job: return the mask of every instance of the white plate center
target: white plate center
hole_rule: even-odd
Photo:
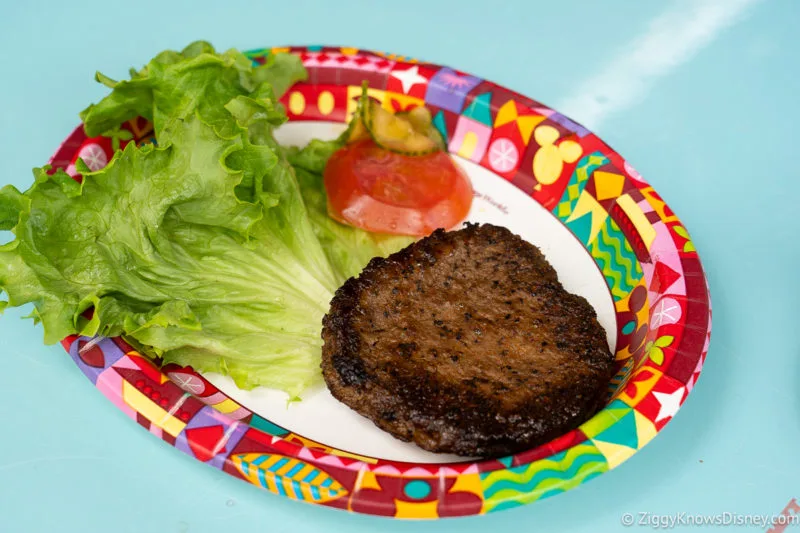
[[[598,320],[606,331],[610,349],[614,349],[616,342],[615,308],[605,281],[592,258],[575,237],[551,213],[509,182],[473,162],[458,158],[459,162],[470,177],[476,194],[468,220],[504,226],[539,247],[556,271],[566,290],[585,297],[597,312]],[[230,378],[208,372],[205,377],[226,394],[249,409],[276,424],[302,436],[338,449],[358,454],[386,459],[421,463],[463,461],[463,457],[431,453],[396,439],[378,428],[370,421],[334,399],[325,388],[305,392],[302,401],[287,405],[286,395],[279,391],[261,388],[246,392],[238,388]],[[343,131],[345,125],[326,122],[303,121],[286,123],[277,130],[276,137],[281,144],[303,146],[313,138],[333,139]]]

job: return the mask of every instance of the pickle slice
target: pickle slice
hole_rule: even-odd
[[[429,110],[425,107],[416,107],[409,111],[402,111],[397,113],[396,116],[404,118],[410,122],[412,126],[416,131],[425,135],[435,141],[437,145],[442,151],[446,151],[447,148],[439,131],[433,124],[432,116]]]
[[[424,107],[417,107],[407,112],[392,113],[383,108],[379,103],[369,97],[367,91],[368,87],[364,83],[356,111],[346,131],[339,137],[343,143],[351,143],[371,137],[378,146],[396,153],[413,156],[424,155],[447,149],[440,133],[433,125],[430,111]]]

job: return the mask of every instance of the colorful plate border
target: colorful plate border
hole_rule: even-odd
[[[289,52],[299,55],[309,72],[309,80],[293,87],[282,100],[291,120],[347,121],[353,113],[362,80],[370,81],[370,94],[390,110],[424,104],[433,110],[434,122],[446,138],[450,151],[484,166],[532,196],[566,226],[591,254],[607,281],[617,312],[617,358],[620,368],[610,387],[610,404],[581,427],[539,448],[496,460],[445,464],[415,464],[375,459],[332,449],[276,426],[227,397],[190,368],[169,366],[159,369],[120,339],[69,337],[61,343],[85,375],[114,405],[160,439],[201,461],[272,492],[300,500],[356,512],[401,518],[429,518],[482,514],[521,505],[563,492],[621,464],[647,443],[672,419],[698,379],[710,343],[711,307],[706,277],[687,231],[663,200],[620,155],[583,127],[542,104],[483,79],[462,72],[404,57],[343,47],[311,46],[261,49],[245,53],[254,63],[263,63],[270,53]],[[80,156],[91,168],[104,166],[113,152],[110,139],[86,137],[80,125],[61,145],[49,162],[77,177],[74,164]],[[151,140],[151,125],[140,119],[126,124],[137,143]]]

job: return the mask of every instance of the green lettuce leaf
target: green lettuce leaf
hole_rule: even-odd
[[[238,135],[245,130],[249,145],[233,157],[230,164],[243,172],[243,178],[236,189],[237,197],[248,202],[269,198],[278,207],[265,215],[270,219],[273,236],[288,246],[306,269],[331,290],[335,290],[340,281],[330,265],[308,219],[296,179],[272,135],[272,129],[286,121],[286,116],[277,105],[272,83],[284,84],[307,76],[298,58],[273,58],[264,65],[256,66],[240,52],[233,49],[217,55],[209,43],[198,41],[180,52],[162,52],[131,80],[114,83],[110,94],[98,103],[90,106],[81,113],[87,135],[95,135],[111,130],[127,120],[140,116],[153,120],[156,139],[161,147],[172,143],[173,130],[180,128],[183,121],[195,114],[222,138]],[[265,174],[264,163],[275,156],[279,162],[269,174]]]
[[[273,201],[241,202],[234,192],[244,173],[231,162],[247,160],[249,172],[256,164],[266,169],[268,177],[277,166],[277,157],[242,157],[259,147],[247,146],[246,136],[222,140],[211,127],[195,116],[174,129],[170,146],[137,148],[131,143],[102,170],[85,173],[82,185],[60,171],[50,177],[43,168],[36,171],[36,182],[22,197],[7,186],[0,196],[0,212],[17,212],[16,240],[0,249],[0,283],[14,306],[33,302],[45,329],[45,342],[55,343],[68,334],[126,336],[165,360],[230,374],[241,388],[249,388],[258,384],[283,389],[294,396],[319,379],[320,322],[335,288],[321,284],[278,236],[268,213],[277,209]],[[92,319],[83,318],[83,310],[94,307]]]
[[[140,116],[153,121],[159,143],[166,141],[157,134],[163,134],[172,121],[184,119],[196,112],[223,137],[237,133],[224,106],[237,95],[280,98],[292,83],[306,79],[307,74],[298,57],[287,54],[272,55],[265,65],[254,66],[251,60],[238,51],[232,49],[218,55],[209,43],[198,41],[187,46],[182,52],[166,51],[159,54],[138,72],[132,72],[131,80],[115,81],[100,73],[96,75],[97,80],[112,89],[111,93],[100,102],[89,106],[81,114],[87,136],[93,137],[113,130],[126,121]]]
[[[270,84],[275,95],[278,98],[282,97],[288,90],[293,85],[298,82],[307,79],[307,73],[299,56],[293,54],[283,53],[278,54],[271,54],[264,65],[259,67],[254,70],[254,82],[259,83],[266,82]]]
[[[122,123],[139,115],[153,119],[158,146],[128,144],[102,169],[94,172],[77,162],[84,179],[79,184],[62,171],[34,169],[34,183],[24,194],[10,185],[0,190],[0,230],[12,230],[16,239],[0,248],[0,287],[9,297],[0,307],[34,304],[33,320],[43,323],[46,343],[54,343],[71,334],[123,336],[149,356],[231,376],[242,389],[260,385],[284,390],[293,397],[320,380],[321,320],[338,285],[361,270],[374,255],[385,255],[406,245],[410,239],[374,235],[336,223],[328,217],[321,172],[335,145],[315,142],[303,150],[285,150],[275,142],[272,130],[287,119],[275,96],[306,74],[298,60],[282,56],[257,67],[235,50],[217,54],[208,43],[196,42],[180,52],[164,51],[124,82],[97,76],[112,89],[108,96],[82,113],[88,135],[117,131]]]

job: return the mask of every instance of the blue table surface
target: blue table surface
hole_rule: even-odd
[[[800,496],[800,391],[800,340],[795,310],[800,292],[797,209],[798,181],[796,121],[800,120],[800,76],[798,70],[800,3],[796,0],[719,0],[632,2],[625,0],[545,2],[343,1],[139,1],[122,3],[79,0],[7,2],[0,9],[0,182],[28,188],[31,167],[42,164],[78,122],[77,112],[106,93],[92,78],[96,69],[118,79],[159,51],[203,38],[222,48],[247,49],[286,44],[344,44],[405,54],[478,74],[544,102],[591,128],[623,154],[669,203],[691,232],[710,281],[714,313],[712,343],[701,379],[674,420],[653,441],[623,465],[574,490],[534,504],[485,516],[413,523],[356,515],[291,501],[257,489],[188,458],[142,430],[96,391],[58,346],[43,346],[41,329],[20,318],[30,309],[8,310],[0,321],[1,372],[0,377],[0,532],[107,532],[326,531],[490,531],[595,532],[620,530],[623,513],[773,515]]]

